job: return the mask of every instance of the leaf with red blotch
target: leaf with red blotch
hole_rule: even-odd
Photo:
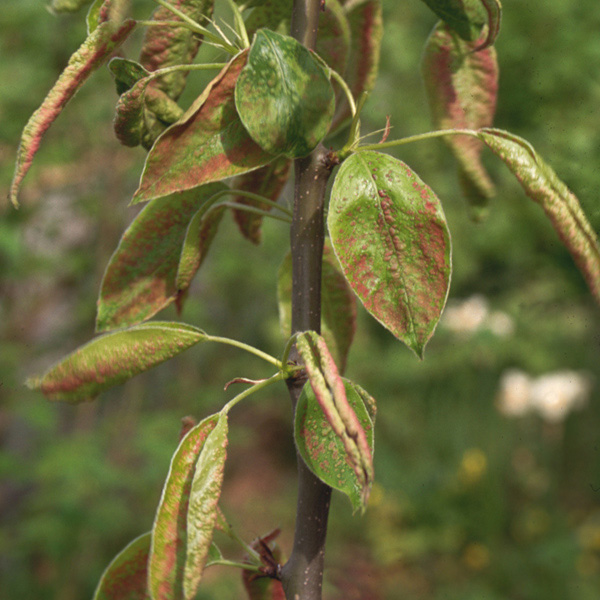
[[[31,378],[25,383],[32,389],[40,390],[48,399],[65,401],[75,403],[93,398],[106,389],[122,383],[139,374],[175,356],[206,339],[206,334],[198,328],[181,323],[156,321],[117,331],[97,337],[64,358],[40,377]]]
[[[150,550],[151,533],[149,532],[135,539],[127,546],[113,559],[104,572],[94,593],[93,600],[149,600],[150,597],[147,590],[148,559]]]
[[[140,62],[149,72],[172,66],[191,63],[196,55],[202,42],[202,37],[186,27],[176,27],[170,25],[157,25],[147,28],[140,56]],[[214,0],[172,0],[170,4],[201,25],[206,25],[213,12]],[[161,76],[151,84],[166,93],[168,97],[177,100],[185,88],[188,71],[177,71]],[[162,21],[177,22],[181,18],[163,6],[158,6],[152,15],[152,21],[158,22]]]
[[[135,26],[135,21],[127,20],[117,30],[110,21],[100,24],[94,31],[71,57],[68,64],[41,105],[30,118],[23,131],[18,152],[14,176],[10,187],[9,198],[16,208],[18,206],[17,196],[22,182],[32,163],[34,157],[39,148],[42,137],[66,105],[91,74],[95,70],[103,64],[108,58],[125,40],[130,34]]]
[[[186,552],[183,573],[183,600],[192,600],[196,595],[208,557],[218,516],[218,506],[223,480],[225,460],[227,456],[228,434],[228,418],[226,413],[220,413],[216,425],[207,437],[197,460],[191,485],[187,509]],[[165,595],[164,600],[170,600],[171,596]],[[154,600],[163,600],[160,595]]]
[[[492,126],[496,105],[498,82],[498,67],[495,49],[491,47],[475,52],[475,44],[461,40],[441,21],[434,29],[427,43],[422,61],[422,71],[435,127],[439,129],[478,129]],[[491,198],[494,194],[494,185],[481,161],[482,143],[472,136],[449,136],[445,138],[459,163],[461,178],[467,179],[465,187],[475,198],[475,203],[481,205],[483,199]]]
[[[133,204],[153,199],[254,170],[271,162],[275,157],[265,152],[253,141],[244,128],[236,112],[234,96],[235,87],[239,74],[246,62],[248,51],[246,50],[237,55],[212,81],[178,122],[169,127],[156,141],[148,155],[139,187],[132,200]]]
[[[422,358],[425,345],[433,334],[445,304],[449,288],[451,269],[451,251],[450,236],[440,201],[429,187],[404,163],[388,155],[370,151],[362,151],[352,155],[343,163],[336,176],[332,190],[328,218],[328,227],[332,245],[348,282],[370,314]]]
[[[528,196],[542,207],[560,238],[569,251],[588,284],[596,300],[600,303],[600,248],[597,235],[589,223],[577,198],[557,176],[553,169],[542,159],[528,142],[521,138],[508,132],[496,129],[482,129],[477,135],[508,167],[515,176]]]
[[[194,474],[200,457],[204,449],[209,435],[214,430],[218,420],[218,415],[211,415],[190,430],[181,441],[172,458],[169,472],[164,485],[152,532],[152,543],[148,571],[149,586],[153,600],[179,598],[183,598],[183,579],[188,539],[187,527],[188,507]]]
[[[354,98],[358,99],[362,93],[371,91],[374,87],[378,75],[381,45],[383,34],[383,28],[382,5],[381,0],[345,0],[342,4],[349,24],[351,37],[350,52],[344,77],[349,86]],[[351,115],[350,108],[347,102],[342,97],[331,127],[331,131],[335,130],[345,122]]]
[[[125,232],[105,271],[98,300],[96,331],[106,331],[119,327],[134,325],[148,319],[177,299],[179,290],[176,283],[176,276],[187,229],[198,209],[216,194],[227,189],[224,184],[214,183],[191,190],[156,199],[149,203],[136,217]]]
[[[308,331],[299,334],[296,340],[296,346],[305,366],[309,381],[304,388],[296,410],[295,433],[296,443],[307,465],[320,478],[331,486],[341,490],[349,496],[355,510],[365,510],[373,480],[373,450],[372,425],[363,401],[357,393],[350,403],[347,394],[348,389],[340,376],[323,337],[312,331]],[[311,398],[315,400],[313,408],[308,409]]]
[[[233,181],[232,188],[258,194],[274,201],[278,199],[288,179],[292,163],[289,159],[283,157],[275,160],[269,165],[240,176]],[[243,236],[255,244],[259,244],[261,240],[261,227],[263,216],[243,210],[233,209],[234,218]],[[237,195],[233,198],[235,202],[243,205],[255,207],[267,211],[271,210],[271,206],[246,197]]]
[[[347,359],[356,328],[356,304],[355,297],[342,272],[338,261],[328,241],[326,241],[324,248],[322,271],[321,301],[322,311],[322,334],[342,374],[345,370]],[[283,334],[286,339],[291,335],[292,301],[292,264],[291,253],[288,252],[279,270],[278,277],[278,300],[280,324]]]

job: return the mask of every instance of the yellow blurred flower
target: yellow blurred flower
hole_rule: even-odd
[[[484,569],[490,564],[490,553],[488,549],[484,544],[477,542],[472,542],[467,545],[463,551],[462,560],[463,562],[469,569],[477,571]]]
[[[487,457],[481,449],[477,448],[472,448],[465,451],[462,458],[459,469],[458,474],[459,481],[463,484],[468,485],[472,485],[478,482],[483,477],[487,470]]]

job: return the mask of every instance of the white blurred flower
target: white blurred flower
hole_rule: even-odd
[[[510,369],[502,374],[500,381],[500,388],[497,400],[497,405],[500,412],[506,416],[513,417],[521,416],[531,410],[530,398],[532,385],[532,378],[522,371],[515,369]]]
[[[511,318],[505,313],[498,311],[490,312],[487,299],[483,295],[477,294],[462,301],[451,301],[443,313],[441,324],[447,329],[460,334],[472,334],[480,330],[487,329],[500,338],[511,335],[514,330],[514,324]]]

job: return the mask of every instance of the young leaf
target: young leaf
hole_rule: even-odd
[[[182,248],[190,222],[199,208],[218,192],[228,189],[223,184],[214,183],[184,192],[153,200],[140,212],[125,232],[107,267],[103,278],[99,297],[96,324],[97,331],[106,331],[118,327],[129,326],[148,319],[175,300],[179,290],[176,284],[176,276]]]
[[[224,558],[221,551],[215,543],[213,542],[210,547],[207,556],[207,560],[205,566],[207,568],[216,564],[219,564],[220,561],[224,560]],[[217,528],[217,526],[214,527]]]
[[[339,263],[327,241],[324,247],[322,274],[321,302],[322,310],[322,334],[342,374],[345,370],[347,358],[354,335],[356,326],[356,305],[354,295],[340,269]],[[278,279],[278,297],[280,325],[285,339],[291,336],[292,255],[288,252],[279,270]]]
[[[492,151],[497,156],[505,163],[520,183],[528,196],[542,207],[560,238],[567,248],[584,276],[596,300],[600,303],[600,249],[597,236],[588,221],[576,197],[557,176],[551,167],[545,163],[528,142],[510,133],[496,129],[482,129],[478,135]]]
[[[368,311],[397,337],[422,358],[425,345],[433,333],[445,304],[448,292],[451,272],[451,251],[450,236],[440,202],[431,189],[406,165],[393,157],[373,151],[363,151],[350,156],[342,165],[336,176],[332,191],[328,217],[328,226],[332,245],[350,285]]]
[[[58,13],[67,12],[75,12],[81,9],[85,5],[90,3],[90,0],[52,0],[50,7],[53,11]]]
[[[14,205],[18,206],[17,196],[22,182],[32,163],[34,157],[40,145],[42,137],[67,103],[71,99],[93,71],[103,64],[112,53],[122,44],[132,31],[136,22],[128,19],[116,31],[111,21],[101,23],[71,57],[68,64],[41,105],[30,118],[23,131],[18,152],[14,176],[10,187],[9,198]]]
[[[188,540],[187,527],[188,505],[196,466],[203,451],[209,434],[214,430],[218,420],[218,415],[211,415],[191,429],[181,441],[172,459],[168,475],[163,489],[152,532],[152,543],[148,571],[148,581],[153,600],[168,600],[183,598],[183,579]]]
[[[309,380],[311,390],[304,388],[302,394],[308,403],[312,392],[320,408],[316,417],[314,408],[303,417],[302,409],[296,420],[296,442],[302,455],[302,445],[307,457],[302,456],[315,474],[328,484],[348,494],[355,510],[365,510],[373,480],[372,441],[367,435],[372,426],[363,402],[358,395],[358,410],[364,410],[364,414],[358,417],[354,406],[348,401],[346,388],[323,338],[314,332],[309,331],[299,334],[296,343],[298,351],[303,360]],[[297,411],[303,406],[299,399]]]
[[[148,155],[139,187],[134,196],[133,203],[150,200],[250,171],[269,163],[274,157],[261,149],[249,136],[236,113],[234,97],[234,89],[239,74],[245,64],[248,52],[244,50],[234,58],[207,87],[178,122],[167,129],[156,141]]]
[[[94,594],[93,600],[148,600],[149,596],[147,592],[148,559],[150,550],[151,533],[148,532],[135,539],[120,552],[110,563],[102,575]]]
[[[227,413],[220,414],[214,429],[208,436],[197,461],[191,486],[187,518],[187,544],[183,583],[184,599],[189,600],[195,598],[205,565],[207,561],[217,517],[217,507],[220,496],[226,457],[228,426]]]
[[[135,61],[119,57],[115,57],[109,61],[108,68],[114,77],[117,92],[120,96],[128,91],[139,81],[147,77],[150,73],[142,65]]]
[[[235,104],[242,123],[254,141],[266,152],[276,155],[282,154],[291,158],[305,156],[311,152],[328,131],[335,106],[333,91],[329,80],[322,67],[307,49],[294,39],[262,28],[255,35],[246,64],[240,74],[235,87]]]
[[[186,324],[157,321],[103,335],[76,350],[47,371],[42,377],[28,379],[27,383],[28,387],[40,390],[48,399],[66,401],[74,403],[94,398],[104,390],[119,384],[175,356],[190,347],[205,340],[206,334],[197,328]]]
[[[155,71],[162,68],[183,64],[188,64],[192,62],[197,53],[203,38],[186,27],[174,27],[170,25],[148,27],[146,32],[142,49],[140,55],[140,63],[149,71]],[[214,0],[171,0],[170,4],[201,25],[206,25],[206,19],[211,17],[213,10]],[[172,99],[177,100],[185,88],[188,71],[176,71],[160,77],[152,82],[152,86],[158,88]],[[181,21],[179,17],[163,6],[159,6],[152,15],[152,21]]]
[[[275,160],[266,166],[238,177],[232,184],[233,188],[258,194],[274,201],[278,199],[288,179],[292,163],[289,159],[284,157]],[[258,245],[261,240],[261,227],[263,216],[243,210],[233,209],[234,218],[243,236]],[[272,206],[241,196],[235,196],[234,201],[240,204],[255,207],[264,210],[270,210]]]
[[[498,68],[495,49],[491,47],[480,51],[474,51],[474,43],[464,42],[454,34],[446,24],[440,22],[433,31],[427,43],[422,61],[422,70],[435,128],[440,129],[476,129],[492,126],[495,111],[498,85]],[[494,193],[494,186],[481,161],[482,142],[471,136],[449,136],[444,139],[452,150],[460,165],[461,178],[467,179],[467,190],[483,198],[491,198]]]

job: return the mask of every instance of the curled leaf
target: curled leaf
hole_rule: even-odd
[[[186,324],[157,321],[110,333],[96,338],[67,356],[50,369],[41,377],[28,379],[27,386],[40,391],[50,400],[60,400],[74,403],[93,398],[106,389],[122,383],[135,376],[177,355],[188,348],[206,339],[206,334],[197,328]]]
[[[125,232],[104,273],[99,297],[96,324],[97,331],[104,331],[138,323],[151,317],[176,299],[179,291],[176,282],[177,271],[188,226],[199,208],[213,196],[227,188],[223,184],[216,183],[153,200],[140,212]]]
[[[212,415],[193,427],[181,441],[172,458],[169,472],[164,485],[152,532],[152,544],[148,572],[148,581],[153,600],[169,600],[183,597],[183,577],[188,543],[187,522],[188,507],[194,474],[200,457],[210,433],[214,430],[218,420],[218,415]]]
[[[298,351],[304,363],[312,391],[326,422],[313,416],[319,423],[309,431],[306,424],[308,418],[299,399],[297,410],[301,412],[296,418],[296,441],[300,437],[308,455],[307,464],[318,477],[328,477],[326,483],[343,491],[349,495],[355,510],[365,510],[373,480],[372,438],[367,438],[367,432],[370,428],[370,420],[362,401],[357,394],[358,404],[354,403],[359,410],[363,410],[368,422],[358,417],[354,407],[348,400],[346,387],[323,338],[314,332],[308,331],[299,335],[296,342]],[[319,456],[325,451],[325,446],[329,451],[332,440],[336,448],[328,458]],[[351,483],[341,483],[345,465],[349,465],[350,479],[346,473],[345,479]],[[312,395],[305,386],[303,394],[307,403]]]
[[[370,151],[363,151],[350,156],[342,165],[336,176],[332,190],[328,218],[328,226],[332,245],[350,285],[368,311],[398,338],[422,358],[426,342],[432,336],[445,304],[449,288],[451,269],[451,251],[450,236],[440,202],[431,189],[404,163],[387,155]]]
[[[93,71],[103,64],[116,49],[122,44],[132,31],[135,25],[135,21],[127,20],[116,31],[111,22],[101,23],[71,57],[68,64],[41,105],[30,118],[23,131],[18,152],[14,176],[10,187],[9,198],[14,205],[18,206],[17,196],[22,182],[32,163],[34,157],[40,145],[42,137],[69,101],[83,84]]]
[[[474,52],[474,43],[466,42],[457,37],[445,23],[439,23],[429,37],[422,60],[422,72],[435,127],[439,129],[476,129],[492,126],[495,111],[498,86],[498,68],[495,49],[491,47]],[[449,136],[445,138],[459,163],[461,182],[477,206],[494,195],[494,186],[480,158],[483,146],[479,140],[471,136]]]
[[[136,192],[132,203],[143,202],[254,170],[270,162],[274,157],[261,149],[249,136],[241,122],[235,109],[234,92],[236,81],[246,61],[248,51],[243,51],[236,56],[211,82],[180,120],[167,129],[156,141],[147,157],[139,188]]]
[[[479,138],[505,163],[520,183],[527,195],[542,207],[560,238],[568,249],[587,282],[596,300],[600,303],[600,248],[597,236],[587,219],[577,198],[557,176],[553,170],[537,153],[529,143],[517,136],[498,129],[484,129],[477,133]]]
[[[148,559],[150,550],[151,534],[149,532],[137,538],[124,548],[111,562],[103,573],[93,596],[93,600],[148,600],[149,596],[147,592]]]

